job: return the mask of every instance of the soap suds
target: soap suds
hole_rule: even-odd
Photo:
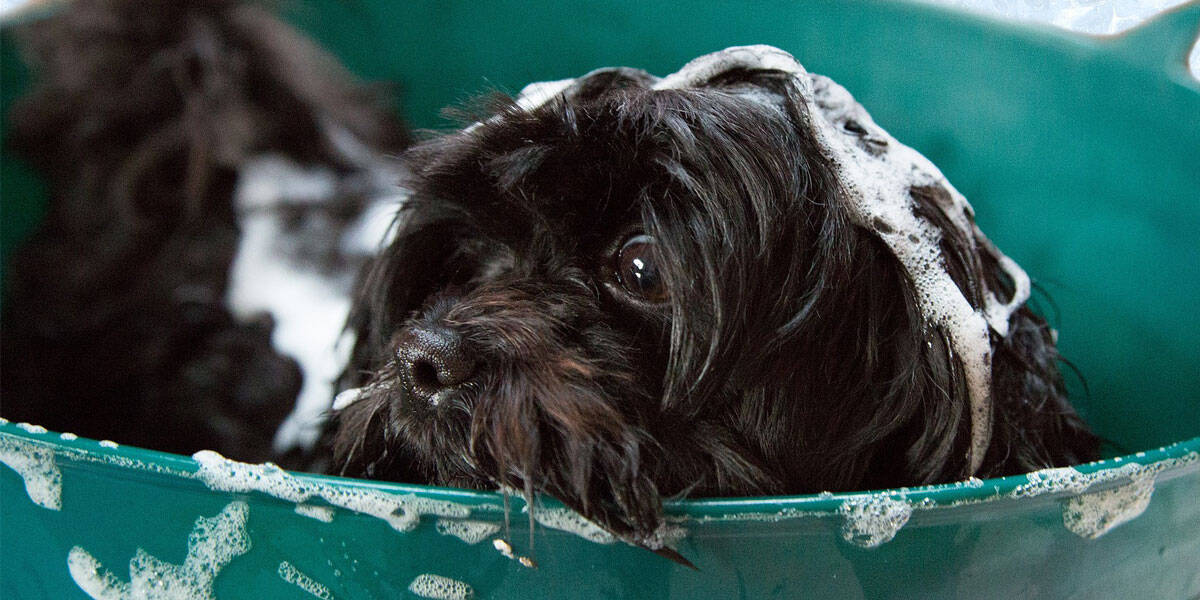
[[[590,541],[600,544],[610,544],[616,541],[616,537],[596,524],[574,511],[567,508],[537,508],[533,514],[535,521],[543,526],[572,533]]]
[[[0,436],[0,461],[20,475],[24,482],[25,489],[31,501],[49,510],[60,510],[62,505],[61,497],[62,491],[62,477],[55,460],[54,448],[24,441],[17,437]]]
[[[1151,473],[1141,473],[1134,476],[1132,482],[1110,489],[1087,493],[1067,499],[1062,506],[1062,515],[1064,524],[1069,530],[1082,537],[1089,539],[1096,539],[1112,529],[1141,515],[1149,505],[1154,490],[1155,476]]]
[[[847,542],[865,548],[873,548],[890,541],[907,522],[912,514],[912,506],[906,501],[899,500],[883,495],[878,494],[853,498],[845,500],[837,512],[843,517],[842,536]]]
[[[379,518],[398,531],[405,532],[414,528],[423,514],[446,517],[468,517],[470,512],[467,507],[449,502],[421,498],[413,494],[396,495],[369,489],[355,489],[303,480],[290,474],[273,464],[248,464],[227,459],[215,452],[205,450],[192,455],[201,466],[194,476],[215,490],[241,493],[255,491],[299,504],[317,497],[332,505]]]
[[[420,597],[435,600],[466,600],[474,597],[474,591],[471,586],[460,581],[433,574],[422,574],[415,578],[408,587],[409,591]]]
[[[337,411],[343,410],[363,397],[363,388],[351,388],[338,393],[335,397],[332,406],[332,410]]]
[[[501,528],[501,524],[482,521],[475,521],[444,519],[437,519],[436,530],[443,535],[450,535],[458,538],[468,544],[476,544],[499,532]]]
[[[328,523],[332,522],[336,511],[333,507],[325,506],[302,504],[297,504],[294,510],[297,514]]]
[[[29,433],[36,434],[43,434],[49,432],[45,427],[28,423],[23,422],[15,424],[17,427]]]
[[[312,595],[322,600],[333,600],[334,597],[328,588],[304,574],[297,569],[287,561],[284,561],[279,564],[277,571],[278,575],[285,581],[298,587]]]
[[[113,441],[109,440],[102,440],[98,442],[99,446],[111,449],[117,449],[119,446],[119,444]]]
[[[116,576],[102,569],[100,563],[81,547],[75,546],[68,553],[68,569],[72,578],[85,594],[96,600],[122,600],[130,598],[130,588],[129,584],[121,582]]]
[[[1071,467],[1045,469],[1027,474],[1027,483],[1017,486],[1009,496],[1016,498],[1025,498],[1051,494],[1071,495],[1062,502],[1062,517],[1065,526],[1074,533],[1089,539],[1098,538],[1114,528],[1141,515],[1151,502],[1157,476],[1164,471],[1200,462],[1200,454],[1192,452],[1177,458],[1160,460],[1149,464],[1126,463],[1118,467],[1085,473]],[[1090,491],[1095,486],[1104,486],[1116,483],[1116,487]]]
[[[78,437],[75,433],[65,432],[60,434],[60,439],[68,441],[73,441],[78,439]]]
[[[245,527],[249,509],[245,502],[235,501],[226,506],[217,516],[210,518],[199,517],[193,530],[188,537],[188,551],[183,565],[176,565],[160,560],[139,548],[129,563],[130,582],[126,583],[103,569],[101,564],[86,550],[78,546],[73,547],[68,554],[68,569],[73,580],[87,594],[95,600],[204,600],[213,599],[213,580],[229,562],[250,550],[251,543]]]

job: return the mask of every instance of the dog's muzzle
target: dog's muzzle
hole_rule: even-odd
[[[400,334],[397,341],[396,357],[403,387],[409,398],[437,406],[446,392],[452,391],[466,383],[476,370],[476,362],[466,349],[462,335],[452,328],[434,324],[410,324]]]

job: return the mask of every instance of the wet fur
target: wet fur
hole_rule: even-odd
[[[230,269],[240,234],[232,200],[240,164],[257,153],[278,152],[300,162],[345,167],[321,130],[323,121],[345,128],[370,147],[396,149],[405,145],[407,133],[387,112],[378,93],[357,84],[327,55],[257,4],[227,0],[188,0],[159,3],[150,11],[140,0],[76,0],[54,17],[29,25],[20,38],[34,70],[36,86],[11,110],[12,145],[47,181],[50,194],[47,216],[28,242],[16,252],[6,276],[3,324],[3,416],[89,436],[187,454],[208,447],[244,460],[269,459],[272,435],[295,401],[303,376],[295,361],[274,351],[271,317],[238,323],[224,304]]]
[[[658,548],[663,498],[804,493],[916,485],[965,479],[970,422],[964,372],[943,330],[924,321],[905,270],[875,235],[851,223],[844,193],[808,127],[808,117],[788,76],[766,72],[728,74],[701,89],[650,91],[637,71],[615,70],[593,75],[577,96],[528,111],[503,103],[475,129],[429,140],[410,151],[413,196],[401,212],[399,233],[365,280],[353,321],[359,340],[345,385],[366,387],[362,398],[337,415],[333,426],[334,472],[391,480],[550,494],[627,541]],[[993,336],[994,434],[978,477],[1005,475],[1095,458],[1098,443],[1067,402],[1051,332],[1043,320],[1024,307],[1013,315],[1008,337]],[[394,361],[396,333],[417,322],[459,329],[482,368],[461,391],[434,407],[407,398]],[[610,283],[608,259],[625,235],[642,230],[657,239],[671,301],[663,307],[630,302]],[[976,309],[981,305],[978,281],[1012,293],[995,261],[945,227],[942,248],[953,279]],[[920,188],[909,190],[925,217],[944,222],[934,198],[946,190]],[[782,99],[782,112],[743,96],[748,88],[764,89]]]

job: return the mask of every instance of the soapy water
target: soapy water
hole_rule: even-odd
[[[435,600],[467,600],[474,597],[474,591],[471,586],[461,581],[433,574],[422,574],[415,578],[408,587],[409,591],[420,597]]]
[[[301,572],[286,560],[279,564],[277,571],[278,575],[285,581],[296,586],[315,597],[324,600],[333,600],[334,596],[328,588]]]
[[[235,501],[226,506],[219,514],[211,518],[199,517],[187,541],[188,550],[184,563],[178,566],[161,560],[139,548],[129,563],[129,582],[125,582],[106,570],[93,556],[80,546],[73,547],[68,554],[68,570],[73,580],[87,595],[96,600],[208,600],[214,598],[213,583],[219,572],[235,558],[249,552],[251,541],[245,529],[249,508],[245,502]]]
[[[1068,496],[1061,501],[1063,526],[1081,537],[1094,539],[1140,515],[1150,503],[1158,474],[1200,462],[1200,453],[1192,453],[1147,464],[1128,462],[1118,467],[1087,473],[1071,467],[1047,469],[1025,475],[1025,482],[1006,494],[941,504],[930,498],[910,499],[908,495],[923,493],[942,486],[928,486],[847,497],[834,513],[795,509],[764,516],[764,520],[783,520],[824,515],[842,518],[841,534],[848,544],[873,549],[893,539],[915,512],[990,502],[998,498],[1033,498],[1045,496]],[[171,565],[140,550],[130,562],[130,580],[128,584],[106,570],[82,547],[74,547],[67,558],[72,579],[93,598],[110,599],[139,598],[177,598],[185,600],[211,597],[212,580],[229,561],[249,550],[249,539],[244,530],[248,506],[243,502],[233,502],[213,519],[200,518],[189,540],[189,554],[183,565]],[[470,509],[447,502],[427,501],[411,504],[411,495],[347,493],[343,496],[330,491],[334,485],[302,482],[273,465],[250,465],[227,460],[214,453],[197,453],[201,468],[194,474],[174,474],[203,481],[213,489],[227,491],[258,491],[297,503],[297,513],[329,507],[302,503],[311,498],[335,499],[331,504],[382,518],[403,532],[412,525],[398,526],[381,507],[405,507],[417,515],[392,515],[414,525],[419,514],[453,513],[438,518],[437,531],[473,545],[499,532],[500,524],[460,519],[470,514]],[[538,508],[534,518],[544,526],[565,531],[597,543],[610,544],[616,539],[579,515],[565,508]],[[432,575],[415,581],[410,591],[428,598],[469,598],[473,592],[467,584]],[[1,456],[35,457],[36,462],[53,464],[55,447],[25,441],[12,436],[0,436]],[[281,565],[280,576],[320,598],[329,589]],[[527,567],[535,566],[531,559],[516,555],[506,541],[495,537],[494,544],[501,553]],[[664,544],[676,542],[685,530],[675,524],[661,536]],[[985,485],[980,479],[971,478],[954,485],[959,488],[978,489]],[[59,448],[65,454],[83,454],[75,449]],[[833,500],[833,494],[822,494],[815,499]],[[135,463],[123,467],[140,468]]]

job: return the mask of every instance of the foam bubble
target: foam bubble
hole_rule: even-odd
[[[23,422],[16,425],[16,426],[21,429],[29,433],[34,434],[43,434],[49,432],[45,427],[38,425]]]
[[[333,600],[334,597],[328,588],[301,572],[287,561],[284,561],[279,564],[277,571],[278,575],[285,581],[298,587],[312,595],[323,600]]]
[[[1093,539],[1100,537],[1112,529],[1141,515],[1149,505],[1154,489],[1155,478],[1153,474],[1143,473],[1134,476],[1132,482],[1111,489],[1082,494],[1065,501],[1062,510],[1063,524],[1071,531],[1084,538]]]
[[[865,548],[874,548],[893,539],[897,532],[907,523],[912,513],[912,506],[905,501],[899,500],[883,495],[872,495],[847,499],[837,510],[843,516],[842,535],[847,542]]]
[[[539,508],[534,510],[533,514],[535,521],[546,527],[569,532],[599,544],[610,544],[616,541],[616,537],[596,524],[574,511],[567,508]]]
[[[215,452],[206,450],[195,453],[192,457],[201,465],[194,476],[215,490],[241,493],[255,491],[300,504],[316,497],[332,505],[375,517],[385,521],[396,530],[403,532],[413,529],[423,514],[448,517],[468,517],[470,512],[467,507],[450,502],[420,498],[413,494],[397,495],[369,489],[357,489],[331,485],[297,478],[272,463],[248,464],[227,459]]]
[[[96,600],[120,600],[130,597],[130,588],[129,584],[122,582],[112,574],[102,570],[99,562],[81,547],[75,546],[68,552],[68,569],[72,578],[85,594]]]
[[[111,449],[115,449],[119,448],[119,444],[113,441],[109,440],[102,440],[98,442],[99,446]]]
[[[83,591],[95,600],[197,600],[213,598],[213,580],[232,559],[249,551],[251,543],[245,527],[249,509],[245,502],[235,501],[226,506],[217,516],[210,518],[199,517],[188,539],[188,551],[183,565],[176,565],[160,560],[139,548],[129,563],[130,581],[126,583],[103,569],[101,564],[82,547],[74,546],[68,554],[68,567],[71,577]]]
[[[294,510],[297,514],[328,523],[333,521],[335,513],[335,509],[331,507],[325,506],[302,504],[297,504]]]
[[[364,388],[350,388],[338,393],[334,399],[332,406],[332,411],[341,411],[362,398]]]
[[[436,528],[440,534],[454,536],[469,544],[476,544],[496,534],[501,528],[500,524],[481,521],[476,521],[445,519],[437,519]]]
[[[434,574],[422,574],[414,579],[408,588],[410,592],[423,598],[438,600],[466,600],[474,597],[474,591],[471,586],[463,582]]]
[[[67,441],[73,441],[78,439],[78,437],[75,433],[65,432],[60,434],[60,439]]]
[[[51,510],[61,510],[62,477],[55,461],[55,455],[52,448],[28,442],[16,437],[0,436],[0,462],[12,469],[22,477],[27,494],[34,503]]]

